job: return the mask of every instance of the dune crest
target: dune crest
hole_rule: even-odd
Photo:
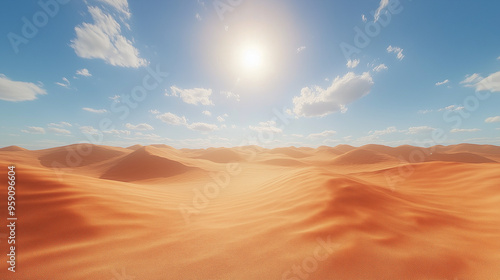
[[[126,148],[83,144],[33,151],[9,147],[0,149],[0,169],[7,170],[7,165],[16,164],[18,190],[15,197],[19,207],[18,255],[21,264],[15,276],[1,272],[1,279],[125,279],[337,279],[493,279],[500,274],[500,171],[500,163],[496,161],[499,147],[483,145],[461,145],[428,147],[367,145],[360,147],[341,145],[335,147],[266,149],[255,146],[200,149],[177,149],[162,144],[146,146],[136,145]],[[61,162],[62,168],[52,168],[53,161]],[[7,201],[6,192],[0,192],[0,200]],[[68,156],[79,164],[67,165]],[[419,160],[414,162],[407,160],[417,154]]]

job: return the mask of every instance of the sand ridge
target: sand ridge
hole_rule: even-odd
[[[466,144],[423,148],[409,146],[389,147],[378,145],[301,148],[294,147],[267,149],[254,146],[228,148],[176,149],[166,145],[134,146],[126,148],[82,144],[32,151],[13,146],[0,149],[0,170],[7,170],[7,165],[16,164],[18,216],[18,271],[14,276],[7,273],[7,263],[2,263],[0,279],[119,279],[128,276],[134,279],[469,279],[497,279],[500,275],[500,182],[500,146]],[[6,207],[6,192],[0,194],[1,207]]]

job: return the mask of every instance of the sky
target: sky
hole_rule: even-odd
[[[178,148],[229,147],[254,144],[265,147],[381,144],[391,146],[407,145],[425,146],[467,143],[500,145],[500,8],[500,2],[487,0],[468,2],[451,1],[371,0],[302,1],[296,0],[195,0],[158,1],[117,0],[42,0],[38,1],[1,1],[0,35],[0,146],[16,145],[30,149],[40,149],[83,142],[124,147],[136,144],[162,143]]]

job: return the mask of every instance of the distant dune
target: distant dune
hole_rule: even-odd
[[[500,146],[464,144],[423,148],[410,146],[389,147],[377,145],[306,148],[294,147],[267,149],[255,146],[199,149],[177,149],[163,144],[123,148],[88,144],[77,144],[42,150],[28,150],[15,146],[0,148],[0,169],[7,173],[7,164],[16,165],[17,247],[18,269],[15,274],[8,273],[5,252],[0,279],[115,279],[289,279],[333,279],[337,280],[364,279],[500,279]],[[2,191],[0,197],[6,210],[7,191]]]
[[[28,150],[21,147],[13,145],[11,146],[0,148],[0,151],[26,151]]]
[[[165,178],[181,174],[197,168],[190,167],[169,158],[168,154],[162,153],[157,150],[159,148],[149,147],[142,147],[118,160],[114,166],[104,172],[101,178],[127,182],[132,181],[156,178]]]

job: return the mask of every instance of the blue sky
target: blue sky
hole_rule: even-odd
[[[39,1],[2,1],[1,7],[3,23],[0,27],[0,146],[18,145],[32,150],[82,142],[119,146],[138,144],[164,143],[175,147],[199,148],[255,144],[267,147],[290,146],[312,146],[346,144],[358,146],[373,143],[395,146],[406,144],[422,146],[459,143],[500,144],[500,19],[497,15],[500,3],[485,0],[467,4],[454,1],[367,0],[355,1],[185,0],[181,1],[73,0],[43,0]]]

